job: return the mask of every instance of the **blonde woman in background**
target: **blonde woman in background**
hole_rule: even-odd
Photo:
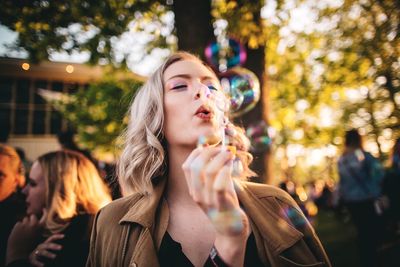
[[[130,109],[130,120],[124,137],[125,145],[119,164],[119,180],[125,197],[111,203],[97,214],[92,234],[90,252],[87,267],[114,266],[258,266],[330,266],[329,261],[314,231],[292,198],[280,189],[270,186],[245,182],[246,178],[253,175],[248,166],[253,158],[247,151],[249,144],[243,130],[231,124],[221,126],[222,109],[219,101],[223,95],[221,85],[215,73],[195,56],[184,52],[179,52],[168,57],[138,92]],[[239,177],[233,178],[233,165],[239,157],[243,167]],[[222,132],[229,134],[230,150],[221,144]],[[208,146],[204,139],[212,140]],[[198,147],[199,139],[202,145]]]
[[[94,214],[102,207],[112,201],[108,188],[99,175],[94,164],[80,153],[66,150],[47,153],[40,157],[33,163],[27,185],[23,191],[26,195],[27,215],[22,221],[16,224],[9,238],[7,252],[7,266],[84,266],[88,253],[90,233]]]

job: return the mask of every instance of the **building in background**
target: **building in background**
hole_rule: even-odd
[[[83,64],[79,64],[56,62],[43,62],[39,64],[29,64],[25,59],[4,58],[0,58],[0,135],[3,143],[6,138],[8,144],[15,147],[19,147],[25,150],[28,159],[33,160],[43,153],[60,148],[55,135],[61,131],[68,130],[70,127],[67,121],[38,94],[39,89],[45,89],[56,92],[69,93],[73,93],[82,88],[87,88],[90,83],[100,79],[103,72],[101,67],[97,66],[93,67]]]

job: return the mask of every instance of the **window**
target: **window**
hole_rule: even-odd
[[[81,87],[87,85],[74,83],[66,83],[59,81],[33,80],[20,78],[3,78],[0,78],[0,119],[2,123],[2,127],[0,127],[0,135],[2,138],[9,135],[39,135],[56,134],[61,131],[72,128],[65,119],[62,118],[61,114],[51,107],[38,93],[40,88],[65,93],[74,93]]]

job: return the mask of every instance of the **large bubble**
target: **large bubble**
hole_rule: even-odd
[[[246,61],[247,55],[245,50],[243,46],[237,41],[235,39],[229,38],[227,47],[224,47],[216,41],[210,43],[205,49],[205,55],[208,62],[211,65],[217,70],[219,70],[221,62],[225,65],[225,69],[228,68],[228,69],[242,64]]]
[[[249,70],[245,68],[240,67],[236,67],[224,72],[219,74],[221,81],[222,86],[230,99],[230,113],[232,117],[237,117],[249,111],[256,105],[260,98],[260,84],[258,79],[254,73]]]
[[[266,122],[262,120],[260,121],[255,123],[248,126],[246,130],[246,134],[249,139],[250,139],[251,143],[251,149],[249,149],[253,152],[263,152],[269,149],[271,145],[272,141],[270,131],[270,127],[265,123]]]

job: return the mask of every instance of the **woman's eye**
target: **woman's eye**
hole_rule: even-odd
[[[218,89],[213,85],[208,85],[208,87],[211,91],[212,90],[218,91]]]
[[[32,187],[33,187],[37,185],[35,181],[32,180],[28,180],[28,185]]]
[[[171,88],[172,90],[176,90],[180,89],[187,88],[187,85],[185,84],[178,84],[180,85],[176,85]]]

